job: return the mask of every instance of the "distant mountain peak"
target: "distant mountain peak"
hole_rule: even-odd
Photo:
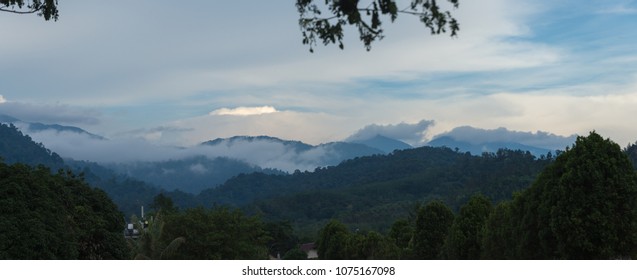
[[[332,142],[316,145],[307,144],[300,141],[283,140],[279,138],[268,136],[236,136],[228,138],[219,138],[201,143],[201,146],[222,147],[231,153],[238,150],[250,151],[248,155],[244,152],[238,153],[239,157],[247,162],[251,162],[251,158],[257,159],[254,163],[262,167],[269,168],[274,168],[290,172],[295,169],[304,170],[312,170],[318,167],[333,166],[338,164],[345,160],[363,156],[387,153],[382,150],[360,143],[342,142]],[[273,148],[272,152],[267,149]]]
[[[310,149],[314,146],[299,141],[285,140],[275,137],[261,135],[259,136],[235,136],[228,138],[219,138],[201,143],[201,145],[205,145],[214,146],[224,144],[227,146],[231,146],[240,143],[249,143],[264,142],[279,143],[285,146],[292,146],[295,150],[300,151]]]
[[[12,123],[19,122],[20,120],[8,115],[0,114],[0,123]]]
[[[100,140],[107,140],[106,138],[89,132],[81,128],[72,126],[67,126],[56,124],[29,123],[28,124],[28,128],[31,132],[35,132],[47,130],[53,130],[59,132],[70,132],[87,135],[92,138]]]
[[[368,146],[382,151],[386,153],[390,153],[396,150],[401,150],[414,148],[412,146],[404,142],[378,134],[373,137],[368,139],[362,139],[351,141],[352,143],[356,143],[363,144]]]

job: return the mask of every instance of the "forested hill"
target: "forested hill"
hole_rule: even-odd
[[[65,161],[57,154],[49,150],[40,143],[34,142],[30,136],[24,134],[12,124],[0,124],[0,157],[5,164],[21,163],[33,167],[43,165],[54,173],[61,169],[71,170],[76,174],[82,174],[83,179],[92,186],[104,190],[126,216],[138,212],[141,205],[147,205],[151,203],[154,196],[160,193],[161,189],[140,181],[117,174],[111,170],[94,163],[70,160]],[[186,195],[184,199],[178,191],[172,195],[185,205],[192,204],[193,197]]]
[[[380,182],[402,178],[418,172],[433,166],[447,167],[459,159],[472,156],[457,153],[445,148],[422,147],[417,149],[398,151],[388,155],[374,155],[347,160],[335,167],[316,168],[313,172],[296,172],[290,175],[267,175],[259,173],[251,174],[243,174],[229,180],[224,184],[217,188],[204,191],[198,197],[207,204],[217,203],[238,206],[244,205],[258,199],[267,198],[312,190],[340,189],[351,186],[374,182]]]
[[[0,124],[0,155],[4,162],[0,162],[0,253],[0,259],[117,259],[126,258],[128,254],[127,246],[121,232],[124,221],[116,206],[104,192],[91,187],[71,173],[63,171],[64,161],[56,154],[48,150],[41,144],[34,143],[29,136],[23,134],[13,125]],[[49,168],[61,169],[53,172]]]
[[[42,164],[54,170],[64,167],[64,162],[59,155],[47,149],[40,143],[36,143],[27,135],[25,135],[12,124],[0,124],[0,156],[4,162],[9,164],[18,163],[23,163],[28,165],[35,166]]]
[[[539,159],[527,152],[506,150],[474,157],[468,153],[459,153],[447,148],[422,147],[415,149],[397,151],[388,155],[378,155],[358,158],[346,161],[335,167],[321,168],[311,172],[299,172],[286,176],[267,175],[257,173],[235,177],[219,187],[202,192],[197,198],[207,207],[216,204],[237,206],[271,219],[291,220],[297,225],[308,229],[323,224],[328,220],[335,218],[355,226],[368,229],[385,230],[396,218],[406,216],[416,204],[434,199],[440,199],[456,210],[467,201],[472,194],[481,193],[496,201],[510,198],[513,192],[527,188],[543,168],[552,160],[552,156]]]

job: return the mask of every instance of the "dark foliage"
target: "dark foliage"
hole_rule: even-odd
[[[419,259],[442,259],[441,253],[444,243],[447,238],[451,227],[454,221],[454,213],[444,203],[438,200],[433,200],[419,210],[417,215],[415,231],[413,237],[413,250],[414,258]]]
[[[484,257],[499,259],[608,259],[635,258],[637,251],[637,176],[628,157],[617,144],[593,132],[588,137],[579,137],[573,147],[558,156],[555,161],[542,172],[532,187],[515,196],[512,202],[498,206],[487,222],[484,232],[485,250]]]
[[[539,173],[552,159],[536,159],[528,152],[501,150],[496,153],[479,156],[455,152],[447,148],[422,147],[410,150],[397,151],[389,155],[368,156],[347,161],[335,167],[320,168],[313,172],[300,172],[287,176],[280,176],[260,174],[241,175],[230,180],[219,188],[202,192],[198,198],[205,205],[223,204],[243,207],[249,213],[258,213],[268,219],[292,221],[302,234],[315,230],[317,225],[323,224],[332,219],[338,219],[349,225],[367,230],[388,231],[390,225],[413,209],[413,205],[439,199],[456,211],[474,194],[482,193],[495,202],[509,199],[514,192],[527,188]]]
[[[267,234],[265,226],[259,218],[246,216],[241,211],[222,208],[205,209],[201,207],[197,207],[165,216],[165,224],[163,228],[162,239],[163,243],[168,244],[176,238],[185,238],[184,242],[171,258],[178,259],[223,259],[227,260],[254,259],[267,259],[268,255],[267,243],[270,239]]]
[[[32,166],[43,165],[55,170],[59,169],[64,167],[64,162],[59,155],[45,148],[43,144],[34,142],[28,135],[25,135],[12,124],[0,124],[0,156],[6,164],[21,163]]]
[[[492,205],[490,200],[484,196],[480,195],[475,195],[460,210],[459,214],[454,220],[444,245],[444,254],[447,259],[480,259],[482,254],[482,229],[492,209]]]
[[[122,259],[128,256],[128,250],[122,232],[124,218],[104,192],[90,187],[71,173],[60,173],[53,175],[48,168],[42,166],[34,168],[22,164],[8,165],[0,163],[0,243],[0,259]]]

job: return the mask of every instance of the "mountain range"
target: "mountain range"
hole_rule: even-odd
[[[390,153],[396,150],[401,150],[414,148],[412,146],[406,143],[399,140],[394,139],[378,134],[373,137],[368,139],[358,140],[353,141],[353,143],[357,143],[371,147],[377,149],[386,153]]]
[[[446,147],[458,150],[464,152],[468,152],[474,155],[480,155],[483,153],[494,153],[503,148],[514,150],[528,151],[532,154],[538,156],[545,155],[550,152],[554,153],[556,151],[553,150],[531,146],[513,142],[485,142],[474,144],[464,141],[460,141],[448,136],[441,136],[427,143],[428,145],[434,147]]]
[[[412,205],[426,198],[441,197],[451,205],[458,205],[478,189],[491,193],[497,198],[508,196],[513,191],[525,187],[546,161],[538,161],[528,154],[521,152],[508,152],[484,159],[444,148],[423,147],[404,150],[397,150],[389,154],[377,154],[346,160],[336,166],[320,167],[312,171],[297,171],[291,174],[281,172],[268,174],[261,172],[244,173],[231,178],[217,187],[204,189],[196,195],[176,189],[170,191],[158,185],[139,180],[140,174],[133,173],[125,174],[97,163],[61,158],[19,131],[15,126],[0,125],[0,145],[0,156],[5,157],[15,151],[21,151],[15,161],[37,165],[39,161],[57,167],[61,164],[86,180],[90,185],[104,190],[126,216],[137,213],[140,205],[150,206],[155,196],[161,192],[170,197],[179,208],[221,205],[240,207],[251,213],[262,213],[271,219],[292,219],[297,224],[317,225],[332,217],[348,216],[347,222],[357,224],[362,227],[380,229],[387,226],[387,222],[407,213]],[[175,168],[169,175],[185,183],[193,176],[182,167],[195,170],[203,167],[192,168],[179,162],[163,163],[163,169]],[[203,157],[198,159],[202,167],[209,159]],[[497,175],[504,172],[510,176]]]
[[[267,136],[236,136],[228,138],[219,138],[201,143],[193,147],[181,148],[160,147],[147,153],[154,155],[153,159],[135,158],[134,154],[141,149],[118,150],[107,145],[111,140],[78,127],[34,122],[26,122],[7,115],[0,115],[0,123],[12,123],[26,134],[45,135],[39,141],[56,151],[69,162],[75,162],[75,168],[83,168],[78,162],[89,162],[94,161],[116,174],[145,182],[150,185],[169,191],[179,190],[187,193],[196,194],[204,190],[217,187],[235,176],[257,172],[268,174],[279,175],[297,171],[304,172],[337,165],[346,160],[373,155],[382,155],[415,148],[404,142],[379,134],[367,139],[359,139],[349,142],[333,142],[315,145]],[[493,153],[502,148],[527,151],[539,157],[555,150],[525,144],[511,140],[510,135],[519,136],[513,140],[524,141],[538,136],[547,137],[543,134],[527,134],[509,131],[505,129],[489,130],[482,130],[469,127],[462,127],[433,138],[427,145],[434,147],[446,147],[479,156],[484,152]],[[57,150],[61,143],[68,149],[87,147],[87,153],[97,153],[93,158],[79,158],[67,155],[63,149]],[[118,155],[128,155],[134,160],[101,160],[103,155]],[[498,135],[493,137],[471,137],[468,141],[464,135]],[[564,140],[567,144],[572,138],[561,139],[548,135],[552,139]],[[65,142],[64,138],[70,135],[77,137]],[[96,143],[102,145],[92,149],[91,145]],[[118,149],[126,149],[126,142]],[[72,141],[82,145],[69,145]]]
[[[312,145],[297,141],[284,140],[275,137],[265,136],[236,136],[229,138],[219,138],[209,141],[204,142],[200,144],[218,150],[222,149],[227,150],[236,150],[241,149],[250,151],[251,156],[261,155],[262,162],[273,161],[279,161],[283,156],[295,166],[300,167],[295,169],[309,170],[320,167],[336,165],[344,160],[362,156],[385,153],[384,151],[373,146],[360,143],[340,142],[332,142],[316,145]],[[244,156],[243,159],[249,162],[249,157]],[[263,164],[267,167],[275,167],[265,164]],[[295,171],[290,168],[286,171]],[[257,161],[252,163],[259,164]]]

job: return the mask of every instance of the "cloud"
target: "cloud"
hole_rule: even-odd
[[[321,143],[335,141],[335,139],[342,139],[351,132],[350,122],[356,125],[358,121],[320,112],[300,112],[289,110],[274,113],[258,115],[207,115],[184,119],[167,123],[166,126],[188,129],[188,131],[174,132],[164,132],[159,143],[189,146],[217,138],[226,138],[243,135],[250,136],[266,135],[283,139],[292,139],[315,145]]]
[[[497,70],[541,65],[556,60],[556,51],[539,43],[502,40],[503,37],[517,37],[529,33],[523,22],[536,10],[518,0],[515,5],[504,0],[469,1],[453,12],[461,23],[460,36],[453,40],[446,35],[429,36],[427,30],[416,17],[405,15],[386,27],[387,39],[376,43],[371,54],[365,51],[354,29],[346,29],[346,50],[331,46],[318,48],[311,56],[299,40],[301,36],[297,23],[298,13],[292,4],[285,2],[253,2],[247,10],[245,4],[227,0],[222,4],[202,3],[177,7],[158,5],[149,8],[139,3],[128,3],[131,7],[126,11],[119,10],[116,5],[78,2],[66,3],[64,19],[55,25],[41,26],[21,17],[2,19],[5,26],[20,26],[22,31],[1,33],[12,40],[0,46],[2,52],[15,54],[1,66],[7,69],[6,81],[11,83],[15,92],[24,92],[23,97],[48,101],[62,99],[84,104],[126,104],[179,98],[203,92],[227,91],[235,95],[255,95],[255,90],[294,87],[297,91],[316,83],[349,83],[362,78],[411,79],[417,74],[445,71],[472,71]],[[38,69],[39,78],[27,83],[16,84],[20,77],[30,76],[32,69]],[[133,13],[144,8],[152,9],[146,14]],[[118,14],[118,20],[113,22],[111,14]],[[65,71],[59,71],[62,64]],[[239,93],[245,89],[248,94]]]
[[[71,132],[61,132],[50,130],[44,130],[36,132],[24,132],[30,135],[34,141],[43,143],[47,148],[59,154],[65,158],[72,158],[78,160],[87,160],[101,163],[118,162],[151,161],[157,161],[186,156],[181,149],[177,147],[163,146],[156,145],[143,139],[134,139],[134,138],[103,140],[92,138],[87,135]]]
[[[563,150],[568,146],[572,145],[575,141],[577,135],[561,136],[551,133],[542,131],[532,132],[513,131],[502,127],[495,129],[486,129],[476,128],[469,126],[462,126],[455,128],[448,132],[437,135],[433,139],[448,136],[458,141],[467,142],[473,144],[479,144],[491,142],[513,142],[531,146],[553,150]]]
[[[261,107],[247,107],[225,108],[221,108],[213,111],[208,114],[211,115],[217,115],[221,116],[225,115],[238,116],[243,116],[258,115],[274,113],[278,112],[274,107],[270,106],[263,106]]]
[[[402,122],[395,125],[385,125],[371,124],[361,129],[346,139],[348,141],[366,140],[379,135],[403,141],[413,146],[418,146],[423,144],[428,128],[435,123],[434,121],[428,120],[421,120],[420,122],[412,124]]]
[[[0,94],[0,104],[6,103],[7,101],[2,94],[1,96]]]
[[[6,102],[0,102],[0,114],[8,115],[27,122],[39,122],[49,124],[91,125],[96,125],[100,123],[99,114],[97,111],[89,109],[67,105],[62,105],[58,104],[52,105],[39,105],[28,103],[6,101],[3,96],[0,101],[4,100]]]
[[[116,138],[117,137],[140,138],[152,142],[156,142],[161,140],[167,138],[167,135],[173,135],[178,134],[182,132],[187,132],[193,129],[186,128],[167,126],[159,126],[147,129],[136,129],[123,132],[115,134]]]
[[[632,6],[603,3],[576,6],[572,3],[489,0],[465,2],[453,13],[461,23],[461,30],[457,38],[430,35],[416,17],[401,16],[396,22],[385,26],[386,38],[373,46],[372,52],[365,52],[355,30],[347,29],[345,51],[333,46],[319,47],[313,55],[299,42],[298,15],[293,4],[285,2],[256,2],[247,7],[235,1],[178,6],[156,5],[146,14],[135,13],[145,4],[136,3],[129,9],[115,12],[117,5],[82,2],[66,3],[64,19],[53,25],[44,25],[30,17],[1,17],[3,25],[20,27],[20,32],[0,31],[6,40],[0,46],[3,53],[11,53],[0,66],[2,91],[12,101],[17,98],[47,102],[71,102],[104,109],[105,119],[93,111],[74,108],[72,117],[33,116],[40,111],[62,112],[70,108],[27,109],[29,117],[19,117],[21,110],[15,109],[14,116],[33,121],[78,124],[100,123],[118,131],[168,124],[191,129],[187,132],[146,129],[143,137],[153,142],[189,145],[218,137],[262,134],[316,143],[343,139],[366,124],[395,124],[405,120],[436,119],[424,137],[462,125],[491,128],[504,127],[521,131],[543,130],[568,135],[596,129],[622,141],[635,141],[637,130],[628,120],[632,119],[635,102],[615,103],[611,97],[596,101],[591,97],[617,94],[617,88],[602,86],[600,82],[622,84],[635,72],[633,27],[630,21],[618,22],[601,19],[623,19],[598,13],[598,6],[613,6],[607,12],[632,13]],[[241,115],[235,105],[271,105],[275,113],[254,115],[254,109],[267,107],[245,107],[249,113]],[[291,106],[300,106],[308,113],[277,111]],[[132,113],[122,114],[117,106],[127,107]],[[111,137],[107,131],[91,128],[100,134]],[[23,82],[25,77],[33,76],[35,70],[38,78]],[[421,141],[422,135],[416,135],[411,143]],[[118,14],[118,21],[112,21],[112,14]],[[106,123],[114,117],[119,123]],[[614,26],[611,33],[603,26]]]
[[[620,4],[618,5],[617,5],[601,9],[599,13],[603,14],[620,15],[633,15],[637,14],[637,8],[627,6],[624,4]]]
[[[202,175],[208,173],[208,169],[202,164],[201,163],[197,163],[195,164],[191,164],[193,165],[189,166],[189,170],[194,173]]]

